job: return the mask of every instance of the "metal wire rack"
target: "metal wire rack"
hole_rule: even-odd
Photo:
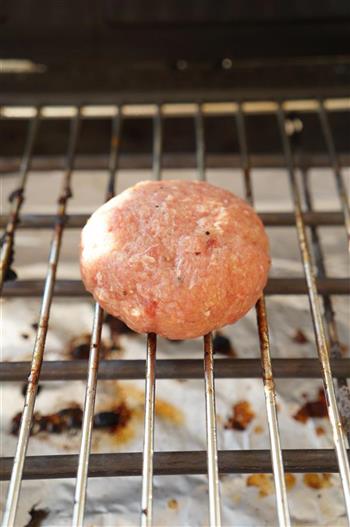
[[[3,521],[4,526],[14,526],[20,494],[22,479],[76,477],[72,523],[77,526],[83,525],[88,477],[105,476],[142,475],[142,502],[140,508],[141,525],[152,525],[152,475],[193,474],[208,474],[210,526],[221,525],[219,473],[273,472],[276,492],[276,508],[280,525],[291,525],[285,484],[284,471],[301,472],[340,472],[347,514],[350,521],[350,474],[347,435],[349,431],[349,416],[344,413],[344,398],[350,399],[346,379],[350,374],[350,360],[341,358],[335,315],[331,296],[350,293],[348,278],[327,278],[317,227],[321,225],[344,225],[350,245],[350,213],[345,186],[335,147],[328,113],[338,108],[349,112],[349,100],[248,101],[247,102],[135,105],[90,107],[79,105],[65,109],[71,121],[62,188],[57,199],[57,215],[20,214],[26,193],[26,185],[33,159],[33,151],[40,123],[44,118],[55,116],[56,108],[48,106],[32,108],[2,107],[1,119],[11,119],[19,111],[28,116],[28,133],[19,172],[19,183],[10,196],[11,212],[9,216],[0,216],[1,224],[6,227],[2,242],[0,276],[0,287],[4,297],[43,296],[36,338],[31,362],[1,363],[0,375],[1,381],[22,381],[29,376],[15,457],[1,459],[0,479],[10,481]],[[146,361],[114,360],[98,361],[104,311],[96,304],[92,325],[89,362],[44,361],[45,344],[53,296],[81,296],[86,294],[79,281],[55,280],[64,228],[81,228],[87,218],[86,214],[67,215],[66,208],[71,195],[71,186],[81,125],[86,119],[100,115],[113,120],[108,167],[109,177],[106,192],[107,201],[114,195],[119,165],[119,151],[124,121],[140,114],[153,118],[153,174],[155,179],[161,179],[163,152],[163,124],[167,116],[185,115],[194,120],[197,174],[199,179],[206,180],[206,153],[204,120],[208,114],[232,117],[232,125],[236,127],[246,199],[253,205],[252,167],[245,122],[248,113],[269,113],[275,117],[280,136],[284,165],[288,172],[294,213],[269,212],[261,215],[266,225],[296,227],[305,278],[271,278],[264,294],[308,294],[319,359],[271,359],[267,310],[263,296],[257,303],[256,310],[261,359],[213,359],[212,335],[206,335],[203,340],[204,362],[192,359],[156,360],[157,338],[153,333],[147,336]],[[70,380],[87,378],[82,429],[80,455],[26,456],[39,380]],[[175,378],[204,378],[205,384],[207,452],[154,452],[153,444],[156,379]],[[98,379],[145,379],[144,453],[90,454],[95,398]],[[271,450],[218,451],[216,437],[215,378],[259,378],[263,378]],[[281,450],[274,378],[299,378],[322,378],[334,442],[334,450]],[[309,182],[309,170],[313,165],[301,167],[301,186],[295,174],[300,168],[293,124],[288,112],[300,110],[318,115],[320,128],[323,134],[341,205],[341,211],[315,212]],[[37,280],[7,281],[11,272],[16,228],[53,228],[47,275],[44,282]],[[308,228],[311,234],[311,244],[307,235]],[[320,297],[324,308],[322,313]]]

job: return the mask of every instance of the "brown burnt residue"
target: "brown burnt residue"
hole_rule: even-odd
[[[45,415],[38,412],[34,413],[32,422],[31,435],[37,435],[43,432],[50,434],[55,434],[70,433],[80,430],[82,425],[83,413],[82,409],[78,404],[61,410],[55,413]],[[125,403],[121,403],[110,410],[96,413],[93,422],[93,428],[106,431],[114,434],[118,431],[126,427],[133,413]],[[21,414],[19,413],[12,418],[11,427],[11,434],[18,435],[20,426]]]
[[[309,341],[308,337],[305,334],[301,329],[297,329],[292,337],[292,339],[295,343],[303,345],[304,344],[308,343]]]
[[[20,426],[20,424],[22,413],[18,413],[13,417],[11,422],[10,433],[13,435],[18,435]]]
[[[253,474],[248,477],[246,481],[246,486],[252,486],[256,487],[259,491],[259,497],[265,497],[273,493],[274,491],[273,477],[270,474],[258,473],[257,474]]]
[[[94,429],[98,429],[108,431],[112,437],[118,441],[118,443],[124,443],[131,439],[134,435],[133,425],[132,421],[134,416],[134,412],[125,402],[121,402],[112,410],[100,412],[94,415],[94,424],[93,422]]]
[[[119,319],[109,314],[107,314],[103,323],[108,326],[110,333],[110,337],[114,345],[118,348],[119,346],[119,339],[121,335],[135,335],[136,333],[131,329],[123,322]]]
[[[349,346],[343,343],[339,343],[340,353],[344,356],[348,354],[349,350]]]
[[[27,390],[28,388],[28,384],[26,383],[22,385],[21,394],[22,392],[23,397],[26,397]],[[39,395],[42,389],[42,387],[43,386],[39,385],[37,387],[37,396]]]
[[[67,345],[66,352],[69,357],[73,360],[88,360],[89,358],[91,342],[91,333],[84,333],[82,334],[71,338]],[[108,344],[103,341],[102,340],[99,347],[100,351],[100,358],[104,358],[109,352],[113,350],[113,346],[109,346]]]
[[[47,509],[37,509],[35,504],[29,512],[30,518],[29,522],[23,527],[40,527],[49,514],[49,510]]]
[[[296,482],[296,478],[294,474],[290,473],[286,472],[288,473],[285,473],[285,479],[286,489],[289,490],[290,490],[295,486]]]
[[[312,489],[319,490],[324,488],[328,488],[332,486],[331,477],[332,475],[328,473],[324,473],[320,474],[316,473],[305,473],[303,479],[305,485]]]
[[[252,486],[256,487],[259,491],[259,497],[265,497],[274,493],[274,482],[272,474],[257,473],[249,476],[246,481],[246,486]],[[287,490],[291,490],[295,486],[296,482],[296,478],[294,474],[290,473],[285,473],[285,482]]]
[[[116,400],[128,401],[128,404],[133,410],[134,415],[138,417],[142,422],[144,415],[144,402],[145,396],[144,391],[130,384],[125,385],[118,383],[116,385]],[[182,425],[185,420],[184,412],[179,408],[165,400],[157,397],[155,403],[155,412],[156,416],[177,426]]]
[[[232,343],[230,339],[226,336],[219,332],[216,332],[216,334],[213,339],[213,353],[215,354],[219,353],[228,356],[232,357],[236,357],[236,353]]]
[[[321,436],[326,434],[326,432],[324,428],[325,427],[319,426],[317,426],[315,430],[317,436]]]
[[[177,510],[178,508],[178,501],[175,499],[170,499],[167,504],[169,509],[173,510]]]
[[[184,420],[184,416],[183,412],[172,404],[165,401],[161,399],[156,399],[155,406],[155,412],[156,416],[161,418],[174,424],[179,425],[183,424]]]
[[[232,415],[227,420],[224,426],[225,429],[232,429],[240,431],[244,431],[248,426],[253,419],[254,419],[255,415],[249,402],[247,401],[240,401],[234,405],[233,404],[232,411]]]
[[[258,426],[255,426],[254,430],[253,430],[255,434],[262,434],[264,432],[264,428],[260,425],[256,425]]]
[[[40,365],[38,365],[38,363],[33,361],[33,365],[29,376],[28,379],[28,386],[27,390],[33,390],[33,387],[38,384],[40,373],[39,369]]]
[[[324,418],[328,415],[327,411],[327,407],[325,395],[323,389],[319,389],[318,397],[316,400],[308,401],[303,405],[293,417],[296,420],[303,423],[307,422],[309,418]]]

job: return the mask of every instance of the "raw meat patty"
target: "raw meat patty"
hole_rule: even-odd
[[[99,208],[91,217],[82,231],[81,246],[81,274],[86,288],[107,312],[121,319],[136,332],[153,332],[171,339],[181,339],[197,337],[238,320],[252,307],[261,295],[266,282],[270,263],[267,237],[261,221],[249,205],[231,193],[204,182],[175,181],[145,181],[128,189]]]

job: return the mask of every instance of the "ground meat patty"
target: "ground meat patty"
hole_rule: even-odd
[[[181,339],[198,337],[239,319],[252,307],[260,296],[266,283],[269,266],[268,240],[261,221],[249,205],[231,193],[204,182],[174,181],[145,181],[125,191],[102,206],[93,214],[82,231],[81,250],[81,273],[86,288],[107,312],[123,320],[129,327],[138,332],[153,332],[171,339]]]

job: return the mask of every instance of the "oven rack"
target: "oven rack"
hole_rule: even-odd
[[[0,222],[5,228],[0,259],[0,286],[4,297],[42,296],[42,304],[31,365],[25,362],[1,364],[0,377],[3,381],[23,380],[29,372],[28,384],[15,458],[1,458],[0,478],[10,480],[3,525],[14,525],[19,498],[22,478],[33,479],[76,476],[76,488],[73,503],[73,525],[83,525],[88,477],[119,475],[142,475],[141,525],[152,525],[152,474],[197,474],[208,473],[210,526],[219,526],[221,521],[219,473],[273,472],[276,492],[276,509],[280,525],[290,525],[290,515],[283,472],[340,472],[347,514],[350,520],[350,477],[347,436],[348,432],[342,424],[350,416],[341,416],[336,397],[336,388],[340,386],[347,388],[346,379],[349,375],[350,360],[341,358],[332,296],[350,293],[349,279],[327,277],[317,227],[321,225],[343,225],[350,241],[350,214],[346,190],[329,120],[329,112],[342,110],[349,112],[350,102],[346,99],[293,100],[243,102],[174,104],[165,102],[147,105],[90,106],[81,102],[74,106],[61,108],[47,106],[27,107],[3,106],[0,118],[7,119],[26,116],[28,120],[28,134],[19,170],[19,183],[10,196],[11,212],[9,216],[1,216]],[[67,215],[67,205],[71,196],[71,185],[80,130],[85,120],[101,115],[113,120],[108,163],[104,168],[110,173],[105,198],[113,197],[120,158],[119,151],[123,121],[141,115],[153,120],[153,147],[152,162],[154,179],[160,179],[163,165],[163,123],[168,115],[185,115],[193,118],[196,146],[196,166],[199,180],[206,180],[205,117],[210,114],[230,116],[237,133],[240,155],[234,159],[242,169],[246,199],[253,204],[251,172],[255,159],[250,156],[245,121],[248,113],[268,113],[274,115],[281,142],[281,154],[269,164],[269,158],[264,158],[265,166],[284,166],[288,173],[294,213],[264,213],[263,219],[267,225],[296,227],[305,278],[271,278],[265,294],[308,294],[319,359],[271,359],[267,313],[263,297],[256,307],[261,360],[227,359],[214,359],[211,334],[203,338],[204,360],[156,360],[156,335],[150,333],[147,338],[146,361],[98,361],[103,315],[101,308],[96,304],[93,320],[89,362],[44,362],[45,342],[53,296],[82,296],[86,294],[79,281],[55,280],[64,228],[80,228],[86,219],[86,215]],[[87,377],[80,456],[26,456],[31,424],[39,380],[80,379]],[[90,454],[90,450],[96,388],[98,379],[145,378],[146,389],[145,398],[144,453],[122,454]],[[207,445],[207,452],[153,452],[154,414],[156,378],[204,378],[205,382]],[[267,451],[216,451],[215,378],[263,377],[271,450]],[[305,377],[322,378],[334,441],[334,450],[281,450],[273,379]],[[33,150],[41,119],[63,116],[71,120],[61,193],[57,199],[57,215],[21,214],[28,177],[35,164]],[[315,112],[327,147],[321,165],[332,167],[342,210],[314,212],[308,176],[313,158],[304,154],[302,167],[294,140],[297,135],[290,112]],[[53,231],[46,279],[6,282],[12,262],[16,228],[47,228]],[[41,164],[41,169],[54,169],[52,159]],[[296,176],[297,171],[301,172],[301,186]],[[306,233],[308,227],[311,235],[311,243]],[[62,168],[61,160],[56,168]]]

